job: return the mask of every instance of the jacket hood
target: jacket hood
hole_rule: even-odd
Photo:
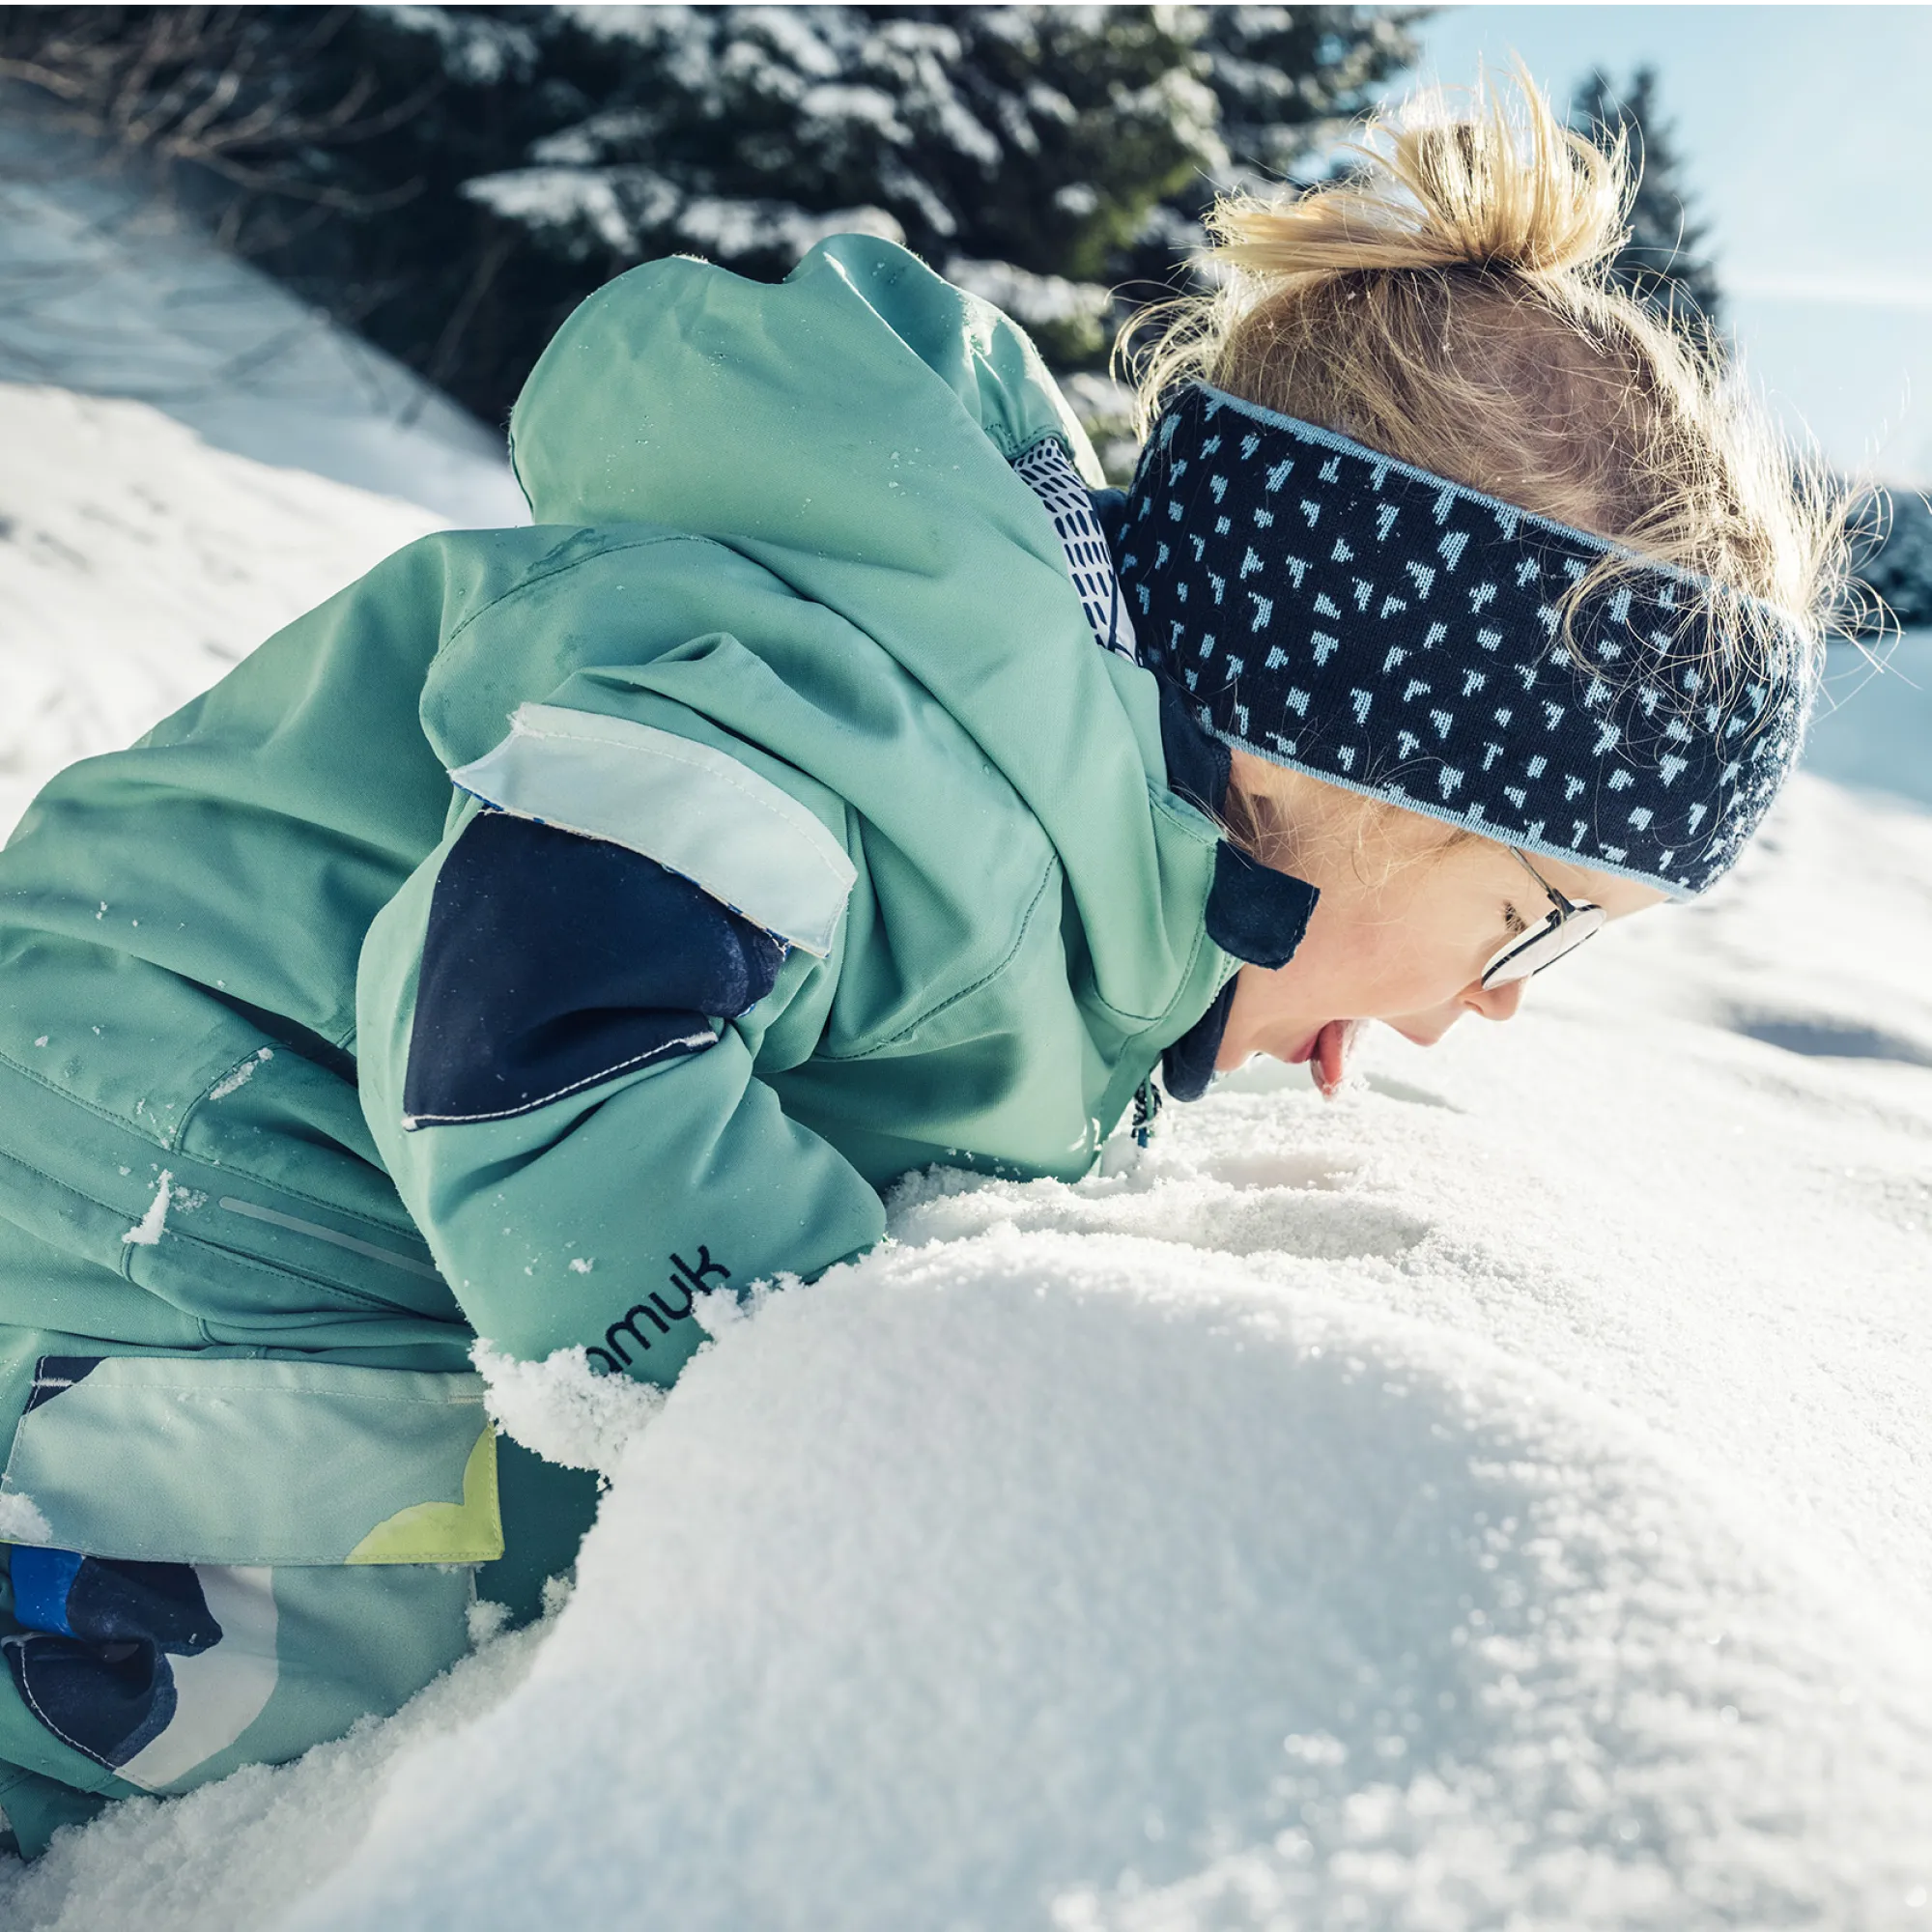
[[[687,257],[650,263],[613,281],[572,314],[532,373],[511,419],[514,465],[536,520],[558,525],[657,524],[727,545],[866,633],[943,704],[1025,801],[1059,851],[1092,952],[1095,986],[1108,1006],[1151,1019],[1201,978],[1202,846],[1210,823],[1166,797],[1154,679],[1094,644],[1049,516],[1009,460],[1047,437],[1059,439],[1091,484],[1104,481],[1089,442],[1027,335],[992,305],[948,284],[903,248],[868,236],[843,235],[817,245],[781,284],[757,283]],[[1193,1005],[1205,1006],[1234,962],[1219,958]]]

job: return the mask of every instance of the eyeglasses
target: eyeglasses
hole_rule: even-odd
[[[1571,900],[1552,887],[1518,849],[1513,854],[1536,881],[1550,902],[1550,911],[1513,938],[1488,961],[1480,976],[1480,984],[1487,989],[1520,981],[1555,963],[1603,927],[1605,918],[1603,908],[1591,902]]]

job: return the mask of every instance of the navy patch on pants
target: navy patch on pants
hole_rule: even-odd
[[[25,1628],[0,1639],[7,1664],[22,1701],[45,1728],[68,1747],[145,1789],[157,1789],[235,1741],[265,1706],[275,1683],[274,1606],[267,1570],[107,1559],[56,1548],[17,1545],[10,1552],[14,1620]]]

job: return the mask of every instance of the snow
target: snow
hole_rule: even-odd
[[[123,1234],[123,1245],[157,1246],[164,1229],[171,1197],[172,1175],[163,1169],[158,1176],[156,1193],[139,1222]]]
[[[1109,377],[1091,372],[1075,372],[1061,379],[1063,392],[1094,445],[1109,481],[1124,488],[1131,480],[1141,447],[1133,433],[1136,398],[1132,388]]]
[[[301,1761],[298,1785],[283,1772],[251,1768],[173,1804],[140,1798],[115,1807],[83,1833],[67,1834],[47,1860],[24,1868],[0,1860],[0,1918],[14,1932],[36,1925],[65,1924],[75,1932],[121,1932],[121,1928],[194,1928],[201,1932],[260,1932],[330,1873],[367,1833],[387,1765],[431,1738],[459,1730],[516,1687],[546,1632],[540,1626],[497,1638],[433,1685],[395,1719],[312,1751]],[[76,1851],[86,1860],[86,1881],[74,1885]]]
[[[18,91],[0,86],[0,445],[17,454],[0,474],[0,833],[10,829],[39,785],[74,758],[128,742],[216,678],[263,639],[412,538],[454,522],[493,526],[528,521],[501,440],[381,353],[348,336],[249,267],[224,256],[98,165],[84,146],[53,136]]]
[[[1735,877],[1702,902],[1629,922],[1540,981],[1514,1025],[1464,1024],[1432,1054],[1380,1035],[1333,1106],[1285,1068],[1244,1071],[1078,1186],[921,1176],[894,1198],[891,1245],[819,1282],[708,1307],[712,1339],[668,1400],[591,1379],[581,1363],[481,1360],[498,1423],[611,1478],[574,1593],[539,1630],[502,1635],[480,1608],[476,1653],[390,1721],[172,1802],[130,1801],[26,1867],[0,1860],[0,1923],[146,1932],[554,1924],[1207,1932],[1208,1927],[1894,1925],[1932,1923],[1932,845],[1922,720],[1927,638],[1819,725],[1814,763],[1863,791],[1801,775]],[[14,810],[41,774],[139,731],[267,631],[436,519],[434,512],[219,448],[146,403],[0,386],[0,435],[34,460],[0,482],[0,754]]]
[[[263,639],[408,541],[443,524],[438,515],[293,468],[276,468],[216,448],[151,404],[0,383],[0,445],[32,456],[0,469],[0,826],[8,829],[52,772],[82,756],[128,742],[218,677]]]
[[[263,273],[209,246],[184,217],[145,200],[132,184],[108,172],[84,144],[52,133],[27,91],[0,86],[0,380],[149,402],[223,450],[422,505],[447,523],[486,526],[527,522],[500,433],[487,429],[381,351],[345,332]],[[35,450],[7,434],[8,447]]]
[[[50,1526],[43,1513],[27,1493],[16,1492],[0,1492],[0,1541],[38,1544],[49,1542],[51,1535]]]
[[[680,246],[729,261],[754,251],[778,253],[796,262],[821,241],[841,233],[866,233],[897,242],[904,241],[902,226],[888,212],[867,205],[817,213],[776,199],[688,195],[669,176],[644,164],[623,164],[601,168],[572,164],[528,166],[473,179],[463,184],[462,194],[504,217],[585,239],[592,238],[614,254],[636,256],[644,252],[651,237],[668,234]],[[539,161],[565,159],[587,147],[581,128],[537,145]]]
[[[548,1460],[567,1466],[613,1473],[620,1465],[629,1443],[661,1413],[666,1397],[656,1388],[623,1378],[597,1377],[589,1371],[587,1351],[582,1346],[556,1352],[542,1362],[522,1362],[479,1341],[472,1350],[473,1364],[484,1378],[486,1409],[500,1430]],[[588,1264],[573,1260],[573,1270],[588,1272]]]
[[[442,7],[407,5],[388,8],[391,22],[429,36],[439,43],[444,70],[450,76],[468,84],[490,86],[508,78],[527,81],[538,60],[537,39],[527,30],[514,24]]]
[[[228,1097],[244,1086],[253,1076],[259,1065],[274,1058],[271,1048],[263,1047],[230,1073],[208,1090],[207,1098],[211,1101],[218,1101]]]
[[[944,273],[951,282],[990,301],[1029,328],[1063,322],[1100,322],[1110,314],[1112,292],[1104,285],[1075,282],[1057,275],[1042,275],[1004,262],[976,261],[955,254],[947,261]]]

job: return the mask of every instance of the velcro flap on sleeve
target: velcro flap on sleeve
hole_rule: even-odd
[[[504,811],[627,847],[682,875],[768,932],[817,956],[828,954],[857,873],[841,843],[809,809],[724,752],[633,721],[555,706],[526,703],[514,715],[510,735],[483,757],[449,773],[456,785]]]
[[[479,1377],[242,1358],[43,1357],[0,1486],[13,1539],[105,1557],[172,1563],[307,1566],[374,1563],[483,1563],[502,1554],[494,1431],[486,1418]]]

